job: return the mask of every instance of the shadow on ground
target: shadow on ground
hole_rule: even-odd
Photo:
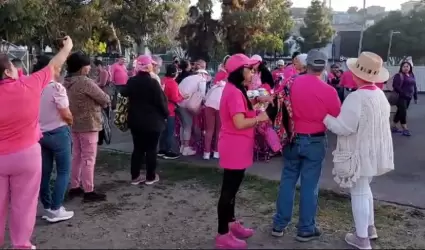
[[[100,151],[96,172],[96,188],[108,194],[108,202],[93,204],[82,203],[80,199],[75,199],[66,203],[66,208],[75,210],[76,216],[67,222],[49,224],[38,218],[33,242],[41,249],[61,248],[110,249],[148,248],[165,249],[206,249],[213,248],[213,238],[216,233],[216,207],[221,179],[220,171],[216,168],[200,167],[186,163],[161,164],[159,173],[162,179],[156,186],[129,186],[129,155]],[[270,222],[274,212],[278,186],[278,182],[261,179],[253,176],[247,176],[237,199],[237,216],[243,219],[244,223],[257,229],[255,236],[248,241],[250,248],[276,249],[280,248],[297,249],[301,248],[322,249],[337,249],[346,248],[343,238],[346,232],[351,230],[352,221],[349,200],[346,196],[328,192],[320,192],[320,206],[317,220],[324,233],[320,240],[308,243],[298,243],[294,241],[295,229],[292,225],[284,237],[277,239],[270,236]],[[425,248],[424,232],[425,224],[424,211],[381,203],[376,203],[376,224],[380,238],[374,243],[374,247],[383,249],[398,248]],[[297,220],[297,204],[294,210],[294,223]]]

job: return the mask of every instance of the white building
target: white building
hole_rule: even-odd
[[[420,0],[411,0],[406,2],[405,2],[401,4],[401,12],[404,14],[408,14],[408,13],[416,8],[421,5],[421,4]]]

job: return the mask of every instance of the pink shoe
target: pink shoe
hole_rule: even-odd
[[[252,237],[254,233],[254,230],[249,228],[245,228],[239,221],[231,222],[229,226],[230,230],[234,236],[240,239],[246,239]]]
[[[230,231],[229,233],[222,235],[217,235],[215,239],[215,245],[217,249],[246,249],[247,247],[247,243],[243,240],[237,239]]]

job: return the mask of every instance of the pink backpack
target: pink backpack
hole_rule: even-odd
[[[281,151],[282,147],[278,136],[276,132],[273,128],[270,123],[265,122],[265,123],[260,124],[257,131],[263,136],[267,144],[273,152],[277,152]]]

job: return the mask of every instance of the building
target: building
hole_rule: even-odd
[[[366,8],[367,12],[367,15],[370,16],[376,16],[381,15],[385,13],[385,7],[379,6],[370,6]]]
[[[421,4],[420,0],[411,0],[401,4],[401,11],[403,14],[407,14],[421,5]]]

